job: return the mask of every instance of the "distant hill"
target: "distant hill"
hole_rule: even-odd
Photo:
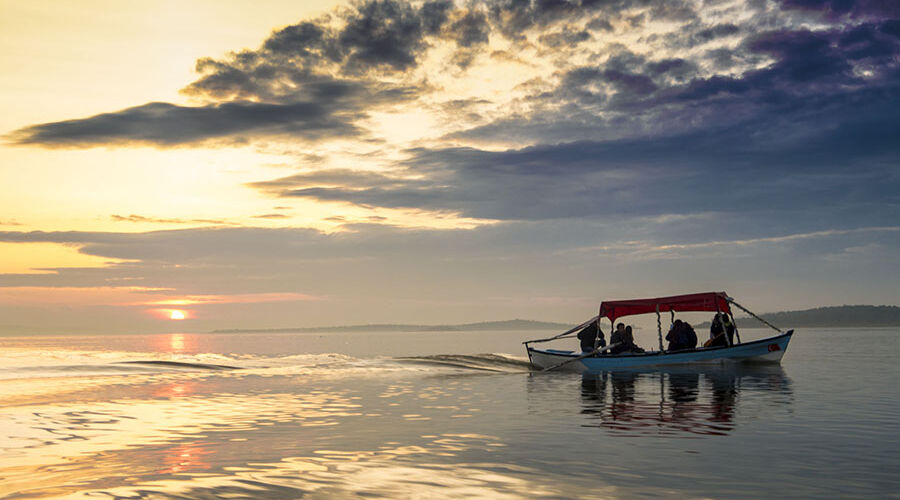
[[[791,311],[763,314],[763,318],[778,326],[793,327],[828,327],[851,326],[900,326],[900,306],[849,305],[826,307],[797,311]]]
[[[371,332],[397,331],[404,332],[445,331],[523,330],[567,330],[571,325],[558,323],[513,319],[515,320],[496,321],[449,325],[421,325],[399,324],[378,324],[323,327],[293,327],[262,329],[228,329],[214,330],[213,333],[284,333]]]
[[[900,326],[900,307],[896,306],[852,305],[825,307],[796,311],[789,311],[760,314],[760,316],[776,326],[783,328],[808,327],[879,327]],[[750,317],[743,318],[739,317],[735,320],[741,325],[745,326],[750,322],[756,322]],[[698,326],[699,328],[708,327],[709,321]]]

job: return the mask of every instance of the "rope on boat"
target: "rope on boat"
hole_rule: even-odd
[[[727,301],[736,306],[754,318],[782,334],[785,332],[777,327],[773,325],[764,319],[742,306],[738,303],[733,300],[732,298],[728,297]]]
[[[523,342],[523,344],[527,345],[531,343],[539,343],[546,342],[566,337],[584,328],[590,324],[595,321],[599,321],[599,315],[598,315],[578,325],[567,331],[550,338],[543,339],[531,340]],[[599,330],[599,323],[598,328]]]

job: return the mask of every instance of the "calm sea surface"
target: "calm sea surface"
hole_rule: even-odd
[[[780,367],[708,368],[596,374],[530,373],[520,341],[541,337],[543,332],[292,334],[190,334],[42,337],[0,337],[0,498],[332,498],[336,497],[451,498],[900,498],[900,329],[799,329]],[[741,330],[745,341],[767,335],[764,331]],[[576,347],[572,340],[553,347]]]

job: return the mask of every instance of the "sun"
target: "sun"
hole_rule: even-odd
[[[178,310],[172,310],[170,314],[170,319],[175,320],[184,320],[186,317],[184,311]]]

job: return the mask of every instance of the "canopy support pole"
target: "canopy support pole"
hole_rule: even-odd
[[[658,331],[659,351],[663,353],[663,346],[661,328],[661,321],[659,305],[657,303],[656,307],[656,311]],[[673,314],[674,316],[674,311]]]
[[[754,318],[780,333],[784,333],[783,331],[744,307],[739,304],[729,297],[727,300],[732,304],[736,306]]]
[[[734,327],[735,335],[739,344],[741,344],[742,343],[737,325],[733,314],[729,310],[729,315],[731,319],[731,322]]]

